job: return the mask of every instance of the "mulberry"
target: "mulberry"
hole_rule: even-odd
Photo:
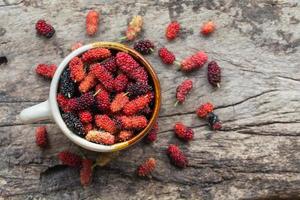
[[[39,64],[36,68],[36,70],[35,68],[36,73],[45,78],[52,79],[56,71],[57,67],[56,65],[52,64],[53,65]]]
[[[70,71],[67,67],[63,72],[60,78],[59,89],[60,93],[62,93],[65,97],[70,98],[74,97],[75,91],[75,84],[72,80],[70,76]]]
[[[47,135],[47,131],[45,126],[40,126],[42,127],[37,127],[36,129],[35,136],[36,144],[41,147],[43,148],[47,146],[48,142]]]
[[[92,10],[90,11],[89,11],[86,17],[86,31],[87,35],[91,36],[96,34],[97,30],[98,32],[99,15],[100,15],[97,11],[93,10]]]
[[[71,131],[80,136],[84,135],[84,129],[82,124],[80,120],[73,114],[69,112],[68,113],[64,113],[63,112],[62,117],[66,125]]]
[[[172,52],[167,49],[168,48],[162,47],[164,48],[160,48],[158,52],[159,57],[160,57],[163,62],[164,63],[169,65],[173,64],[175,60],[175,56]]]
[[[105,67],[106,69],[112,73],[117,71],[118,67],[117,69],[116,58],[114,57],[110,57],[108,58],[102,62],[101,61],[101,66]]]
[[[193,139],[194,135],[194,133],[192,129],[187,127],[183,124],[181,122],[177,122],[174,127],[174,131],[177,137],[184,140],[185,141],[189,141]]]
[[[55,29],[49,24],[45,22],[47,21],[43,20],[38,20],[35,25],[36,30],[38,35],[39,35],[43,36],[47,38],[51,38],[55,33]]]
[[[196,110],[196,114],[197,114],[199,118],[206,118],[209,113],[213,112],[214,108],[213,104],[212,104],[208,102],[209,103],[206,103],[202,105]]]
[[[87,186],[91,183],[92,179],[93,171],[93,161],[89,159],[82,159],[82,168],[80,170],[80,181],[82,186]]]
[[[213,21],[209,21],[205,23],[204,23],[201,28],[201,33],[206,36],[210,35],[211,33],[215,31],[215,25]]]
[[[79,91],[83,93],[87,92],[97,84],[97,81],[95,75],[91,73],[89,73],[83,80],[80,84],[79,87]]]
[[[141,176],[142,177],[150,175],[154,170],[156,166],[156,160],[154,158],[150,158],[148,159],[142,164],[138,167],[137,172],[138,176]]]
[[[135,99],[129,102],[124,106],[123,111],[126,115],[133,115],[140,111],[144,108],[150,103],[153,98],[153,95],[150,93],[147,94],[143,96],[138,97]]]
[[[123,109],[124,106],[129,102],[129,98],[127,97],[125,93],[121,93],[117,94],[111,104],[110,108],[113,113],[117,112]]]
[[[72,43],[71,50],[72,51],[74,51],[79,48],[83,46],[83,43],[81,42],[77,42],[73,44]]]
[[[115,143],[115,139],[114,135],[111,134],[107,132],[93,131],[94,130],[90,131],[89,131],[87,135],[85,137],[87,141],[88,139],[88,141],[100,144],[111,145]]]
[[[84,132],[86,135],[89,131],[93,130],[93,124],[92,123],[88,123],[83,125],[84,127]]]
[[[147,143],[151,143],[155,141],[156,141],[157,137],[158,130],[159,130],[158,124],[157,121],[151,130],[145,138],[145,140]]]
[[[136,82],[138,83],[129,83],[127,86],[126,92],[128,93],[128,96],[132,97],[136,97],[142,95],[143,95],[151,91],[152,91],[152,87],[150,85],[140,82]]]
[[[200,68],[206,63],[208,59],[207,54],[202,51],[200,51],[195,54],[191,56],[184,59],[181,63],[181,70],[185,72],[189,72]]]
[[[126,75],[122,74],[119,74],[114,80],[114,88],[115,92],[119,93],[124,91],[126,88],[128,83],[128,79]]]
[[[183,103],[185,100],[187,95],[191,90],[193,88],[193,84],[192,80],[186,80],[184,81],[177,87],[176,92],[176,96],[177,100],[179,103]]]
[[[217,115],[212,112],[210,112],[207,116],[207,120],[209,125],[212,130],[220,130],[222,127],[222,125]]]
[[[82,81],[85,77],[85,74],[84,65],[82,61],[79,57],[75,57],[69,62],[70,76],[74,82],[78,82]]]
[[[131,129],[140,130],[146,127],[148,122],[146,118],[147,117],[141,116],[120,116],[118,118],[121,124],[124,129]]]
[[[141,40],[137,42],[134,45],[134,49],[144,55],[151,54],[149,53],[153,52],[155,46],[154,45],[150,40]]]
[[[112,74],[105,68],[99,64],[98,63],[96,64],[91,65],[90,70],[90,72],[96,76],[96,77],[108,91],[112,91],[114,88],[114,80]]]
[[[63,95],[59,93],[57,96],[57,102],[59,106],[62,110],[64,112],[70,112],[71,110],[69,106],[69,102],[67,101],[70,99],[68,99]]]
[[[126,39],[130,41],[134,40],[141,31],[143,25],[143,21],[142,17],[138,15],[139,16],[134,16],[128,26],[126,33]]]
[[[116,55],[116,62],[119,67],[125,74],[129,73],[133,70],[139,67],[140,65],[135,61],[133,57],[128,54],[124,52],[118,52]]]
[[[84,53],[83,53],[82,57],[82,61],[85,62],[90,62],[102,60],[110,57],[111,55],[111,53],[109,49],[103,48],[94,48],[89,50]]]
[[[133,132],[131,131],[123,130],[122,132],[121,130],[118,136],[118,141],[123,142],[128,140],[132,138],[133,136]]]
[[[179,23],[175,21],[174,21],[170,23],[167,27],[165,35],[168,40],[173,40],[179,35],[180,29],[181,28]]]
[[[82,161],[81,157],[76,154],[72,153],[68,151],[63,151],[58,154],[59,161],[60,160],[64,166],[65,165],[72,167],[80,167],[81,165],[81,161]]]
[[[145,69],[143,68],[145,67],[139,67],[133,70],[129,73],[128,74],[129,78],[130,78],[136,81],[136,82],[140,82],[146,84],[148,84],[148,75]]]
[[[79,112],[79,117],[80,121],[84,124],[91,123],[93,120],[93,116],[91,112],[89,111],[83,111]]]
[[[184,168],[187,167],[188,163],[188,161],[186,157],[179,148],[179,147],[173,144],[170,144],[167,151],[168,154],[173,165],[174,164],[176,166],[180,168]]]
[[[96,115],[95,118],[95,122],[96,126],[112,134],[114,134],[116,132],[117,128],[115,123],[114,120],[113,120],[107,115]]]
[[[96,89],[97,93],[95,97],[96,101],[96,104],[99,110],[103,112],[108,111],[110,108],[110,96],[109,94],[101,84],[98,84],[96,87]]]
[[[210,61],[212,62],[208,63],[208,68],[207,75],[208,81],[212,86],[216,87],[220,87],[221,77],[221,69],[217,63],[214,61]]]
[[[95,100],[94,97],[91,92],[87,92],[89,93],[85,93],[79,97],[70,99],[68,102],[68,106],[70,107],[71,111],[79,111],[88,109],[94,105],[95,104]]]

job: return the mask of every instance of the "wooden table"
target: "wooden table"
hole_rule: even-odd
[[[8,57],[8,64],[0,66],[0,199],[37,199],[43,197],[47,199],[215,199],[288,199],[300,199],[300,70],[300,4],[295,0],[262,0],[258,1],[252,0],[237,1],[233,0],[216,1],[206,0],[167,1],[133,0],[124,1],[120,0],[75,0],[69,1],[47,0],[1,0],[0,5],[0,54]],[[96,41],[112,41],[122,36],[128,21],[136,14],[143,15],[145,22],[144,31],[139,38],[148,38],[154,41],[157,47],[166,46],[174,52],[179,60],[199,50],[207,51],[210,60],[216,60],[223,69],[222,87],[215,91],[206,81],[206,67],[196,72],[187,75],[177,71],[175,66],[164,66],[155,54],[146,57],[153,64],[161,81],[163,100],[159,120],[160,129],[158,139],[153,145],[147,145],[142,142],[121,153],[119,157],[104,168],[96,168],[93,184],[87,188],[81,187],[77,170],[60,165],[57,159],[57,153],[66,149],[76,152],[80,149],[70,142],[52,122],[45,122],[49,131],[50,147],[42,151],[34,143],[34,128],[41,124],[23,125],[18,116],[21,110],[47,99],[50,83],[37,76],[34,71],[37,63],[51,63],[58,64],[69,53],[70,45],[77,41],[88,43]],[[211,100],[216,106],[216,112],[224,123],[223,131],[211,132],[203,121],[198,119],[194,111],[200,104]],[[183,170],[179,170],[170,164],[165,151],[168,143],[176,143],[180,145],[190,161],[189,167]],[[93,38],[85,36],[85,15],[89,9],[101,10],[100,32]],[[184,104],[174,108],[174,97],[176,86],[183,80],[188,78],[194,80],[195,88]],[[174,137],[172,126],[178,121],[182,121],[195,130],[195,140],[186,145]],[[159,163],[151,179],[140,179],[135,174],[136,166],[150,156],[155,157]],[[56,30],[56,36],[49,40],[38,38],[35,34],[34,23],[41,18],[49,20]],[[173,42],[167,42],[164,36],[165,26],[172,20],[177,20],[183,25],[183,31],[180,37]],[[199,35],[199,26],[209,18],[217,23],[217,31],[211,37],[205,38]],[[97,154],[84,151],[91,158]]]

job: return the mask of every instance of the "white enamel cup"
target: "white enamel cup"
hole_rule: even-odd
[[[97,42],[83,46],[69,54],[60,64],[57,69],[51,82],[49,96],[48,100],[37,105],[24,109],[20,114],[20,119],[25,123],[32,123],[43,120],[50,119],[54,121],[59,127],[62,131],[71,141],[80,146],[84,148],[92,151],[101,152],[109,152],[118,151],[128,147],[139,141],[141,139],[149,132],[157,119],[159,112],[161,101],[161,94],[159,81],[157,76],[152,66],[144,58],[144,57],[134,50],[124,45],[119,43],[109,42]],[[147,127],[134,137],[127,141],[121,143],[117,143],[113,145],[105,145],[93,143],[88,141],[69,130],[62,118],[60,112],[56,99],[58,87],[60,76],[65,68],[73,57],[77,56],[90,49],[99,47],[107,48],[125,52],[129,53],[132,56],[137,60],[145,67],[149,74],[152,79],[154,89],[155,97],[155,104],[153,110],[153,114],[151,118],[148,123]]]

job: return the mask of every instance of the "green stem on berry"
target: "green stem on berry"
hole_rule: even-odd
[[[174,105],[175,108],[178,104],[180,102],[177,100]]]
[[[99,90],[97,90],[93,96],[95,96],[101,91],[101,87]]]
[[[129,93],[130,92],[126,92],[123,96],[127,96]]]
[[[154,49],[152,48],[148,49],[152,52],[154,52]]]
[[[217,83],[217,87],[220,88],[220,83]]]
[[[97,162],[92,165],[92,169],[93,169],[97,166]]]
[[[127,36],[124,36],[118,39],[119,42],[123,42],[127,40]]]
[[[174,63],[176,65],[179,67],[178,70],[179,72],[181,69],[181,63],[179,61],[175,60]]]

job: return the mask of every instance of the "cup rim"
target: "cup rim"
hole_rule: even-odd
[[[157,120],[161,104],[161,99],[160,84],[156,73],[154,69],[150,63],[140,54],[136,51],[122,44],[114,42],[96,42],[94,43],[88,44],[81,47],[72,52],[67,56],[63,60],[58,67],[53,77],[50,88],[49,97],[49,103],[53,119],[58,125],[65,135],[72,141],[76,144],[86,149],[98,152],[111,152],[121,150],[130,146],[134,144],[144,137],[152,127]],[[147,127],[142,130],[141,132],[131,139],[127,141],[110,145],[106,145],[94,143],[87,140],[81,137],[74,133],[67,127],[62,118],[61,115],[56,98],[57,97],[57,93],[59,81],[61,74],[72,58],[81,54],[86,51],[97,47],[101,47],[106,48],[119,50],[128,53],[132,56],[139,59],[139,60],[143,65],[146,69],[148,73],[151,77],[154,87],[155,95],[155,103],[152,116],[148,123]]]

